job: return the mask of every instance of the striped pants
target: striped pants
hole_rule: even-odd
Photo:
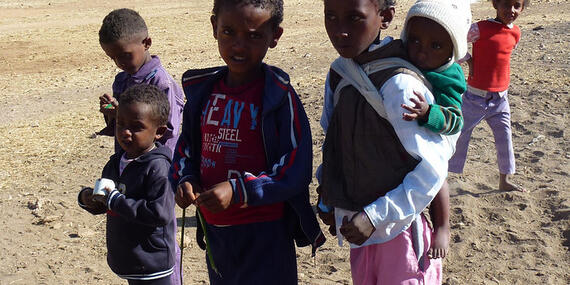
[[[464,119],[464,123],[462,131],[456,145],[456,151],[449,163],[449,172],[462,173],[466,159],[470,139],[474,128],[483,120],[485,120],[493,132],[497,154],[497,158],[500,174],[511,174],[515,173],[515,162],[512,142],[510,112],[510,108],[506,94],[502,97],[496,92],[488,92],[483,96],[472,93],[468,91],[462,95],[462,111]]]

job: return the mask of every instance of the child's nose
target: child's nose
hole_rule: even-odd
[[[128,129],[120,129],[119,131],[119,135],[123,138],[130,138],[132,134],[130,130]]]
[[[245,49],[246,44],[246,40],[241,38],[242,37],[239,37],[235,39],[232,46],[235,49],[239,49],[237,50]]]
[[[344,31],[339,31],[338,33],[338,37],[341,38],[345,39],[348,38],[349,34],[348,32]]]

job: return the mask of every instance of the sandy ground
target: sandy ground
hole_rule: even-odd
[[[0,91],[0,162],[0,284],[126,284],[110,271],[105,261],[104,216],[90,216],[76,205],[76,195],[81,186],[91,186],[114,148],[111,138],[91,136],[104,122],[97,110],[98,95],[109,92],[116,68],[99,47],[97,33],[102,19],[112,9],[126,7],[138,10],[147,21],[153,41],[151,52],[160,56],[165,67],[177,80],[186,69],[222,64],[209,24],[211,1],[132,1],[118,0],[108,1],[38,0],[16,1],[0,0]],[[515,181],[528,189],[528,193],[497,191],[498,173],[491,132],[484,123],[475,130],[464,176],[451,175],[452,238],[450,255],[444,260],[444,284],[570,284],[570,195],[568,191],[570,148],[567,128],[570,99],[569,58],[570,2],[555,0],[534,1],[517,21],[523,32],[522,40],[513,56],[511,98],[513,134],[518,170]],[[324,139],[318,123],[321,111],[323,85],[328,66],[337,55],[328,41],[323,24],[322,1],[306,0],[286,0],[284,34],[277,47],[269,52],[266,61],[283,68],[289,73],[309,115],[314,136],[315,167],[320,163],[319,147]],[[330,237],[314,259],[307,248],[298,249],[299,283],[304,284],[351,284],[347,247],[342,248]],[[189,214],[186,225],[184,267],[186,284],[207,284],[204,254],[194,243],[195,218]],[[412,1],[400,0],[396,20],[385,34],[398,36],[405,13]],[[495,16],[490,2],[472,4],[474,20]],[[311,187],[313,200],[316,196],[314,182]]]

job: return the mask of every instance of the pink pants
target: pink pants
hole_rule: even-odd
[[[350,254],[350,260],[353,283],[356,285],[377,285],[414,284],[441,284],[442,280],[442,266],[441,259],[430,259],[426,256],[431,244],[432,230],[422,215],[423,228],[426,229],[423,236],[424,240],[424,271],[419,271],[416,255],[413,248],[412,242],[411,229],[409,228],[392,240],[385,243],[369,245],[364,247],[351,249]]]

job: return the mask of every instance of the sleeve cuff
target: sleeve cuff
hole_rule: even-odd
[[[230,179],[229,182],[232,188],[233,193],[232,200],[232,204],[241,204],[239,203],[247,204],[248,200],[247,198],[247,194],[244,182],[242,178],[240,177],[241,178]]]
[[[112,210],[112,207],[114,203],[119,197],[124,196],[124,195],[119,192],[119,191],[115,189],[116,190],[111,191],[109,194],[107,201],[107,206],[108,210]]]
[[[334,208],[326,205],[322,202],[322,200],[321,198],[318,202],[318,207],[322,212],[327,213],[331,212]]]

